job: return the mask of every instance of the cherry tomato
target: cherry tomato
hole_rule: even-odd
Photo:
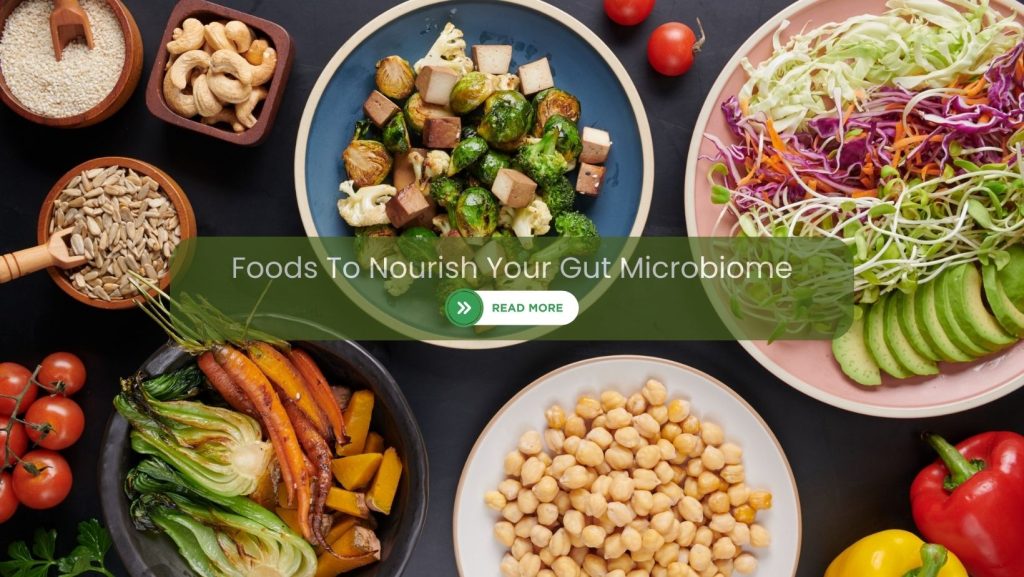
[[[9,416],[14,412],[15,400],[7,397],[16,397],[26,391],[19,408],[19,414],[24,412],[30,406],[37,396],[37,386],[30,384],[32,374],[27,368],[15,363],[6,362],[0,364],[0,402],[0,416]]]
[[[702,36],[697,39],[692,29],[685,24],[674,22],[663,24],[653,31],[648,44],[648,59],[653,68],[660,73],[667,76],[679,76],[686,73],[692,66],[695,53],[699,52],[705,40],[703,29],[698,19]]]
[[[28,439],[23,425],[19,422],[14,422],[11,426],[10,433],[7,432],[7,428],[10,421],[10,417],[0,417],[0,454],[5,446],[10,453],[0,455],[2,462],[2,467],[6,467],[16,461],[11,455],[21,457],[27,449],[28,445]]]
[[[628,26],[636,25],[644,21],[651,13],[655,4],[655,0],[604,0],[604,9],[608,17],[618,24]]]
[[[42,362],[37,377],[37,381],[52,392],[69,396],[74,394],[82,388],[86,379],[86,369],[81,359],[72,353],[62,352],[57,352],[46,357]]]
[[[57,506],[69,495],[72,485],[72,474],[69,464],[59,453],[47,450],[35,450],[24,456],[21,464],[14,469],[13,477],[13,489],[20,502],[31,509],[47,509]]]
[[[13,490],[11,474],[5,471],[0,474],[0,525],[11,518],[19,507],[19,501]]]
[[[70,447],[79,439],[84,429],[84,413],[76,402],[68,398],[56,395],[52,395],[37,400],[29,409],[25,416],[27,436],[38,445],[44,448],[54,450],[60,450]]]

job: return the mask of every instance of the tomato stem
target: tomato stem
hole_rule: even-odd
[[[0,462],[0,472],[15,464],[23,464],[22,460],[10,450],[10,444],[11,434],[14,424],[25,421],[18,418],[19,411],[24,398],[31,387],[38,386],[37,376],[42,367],[41,365],[36,367],[30,378],[19,394],[15,396],[4,395],[0,395],[0,398],[14,399],[15,403],[12,413],[7,423],[1,431],[4,433],[3,458]],[[9,465],[8,460],[11,456],[15,457]]]
[[[705,43],[706,39],[706,35],[699,17],[695,20],[697,20],[698,28],[700,32],[700,37],[694,44],[692,50],[695,53],[699,53]]]

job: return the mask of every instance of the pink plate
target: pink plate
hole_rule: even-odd
[[[955,413],[979,406],[1004,396],[1024,385],[1024,343],[1007,351],[972,364],[943,364],[937,377],[900,380],[886,379],[881,387],[863,387],[846,378],[833,358],[829,342],[779,342],[769,345],[763,341],[745,341],[740,344],[762,365],[789,385],[825,403],[854,412],[881,417],[906,418],[928,417]],[[710,187],[705,178],[711,163],[699,157],[716,153],[714,146],[702,136],[706,133],[713,134],[728,143],[732,138],[720,110],[721,103],[739,90],[747,78],[739,62],[745,55],[754,63],[761,62],[772,54],[772,36],[784,20],[791,21],[787,33],[867,13],[880,13],[885,10],[885,0],[800,0],[776,15],[743,44],[725,67],[710,92],[696,124],[688,158],[685,193],[685,208],[688,233],[694,236],[713,236],[715,223],[721,209],[710,202]],[[991,0],[990,4],[1005,14],[1015,13],[1013,0]],[[782,39],[784,43],[791,34],[785,33]]]

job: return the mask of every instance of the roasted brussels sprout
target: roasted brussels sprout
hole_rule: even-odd
[[[429,104],[423,101],[419,93],[414,93],[406,102],[403,109],[403,114],[407,123],[407,127],[413,132],[417,134],[421,134],[426,119],[431,118],[452,117],[453,113],[448,107]]]
[[[396,114],[384,127],[382,137],[382,141],[386,149],[393,154],[401,154],[410,151],[410,138],[405,119],[403,115]]]
[[[464,125],[461,132],[461,139],[463,140],[478,136],[478,133],[476,125],[468,126]]]
[[[377,62],[375,78],[377,89],[386,96],[395,100],[401,100],[410,96],[414,90],[415,74],[411,65],[404,59],[399,56],[391,55]]]
[[[464,190],[457,203],[455,213],[456,225],[462,237],[466,238],[473,237],[486,237],[490,235],[496,230],[499,219],[499,203],[492,193],[483,188],[475,187]]]
[[[397,234],[396,230],[388,224],[357,228],[355,231],[354,248],[357,260],[363,268],[368,268],[372,260],[382,261],[386,257],[394,256],[397,252],[396,238]]]
[[[489,96],[494,93],[494,83],[488,75],[481,72],[474,71],[466,74],[455,83],[450,96],[450,107],[457,115],[463,115],[475,109],[486,101]]]
[[[471,166],[470,170],[471,174],[483,184],[488,187],[492,185],[499,171],[503,168],[507,168],[511,167],[512,161],[511,157],[504,153],[493,150],[488,150],[478,159],[477,163]]]
[[[447,175],[452,176],[471,166],[488,151],[488,146],[485,140],[478,136],[473,136],[460,141],[452,153]]]
[[[533,99],[533,106],[536,118],[532,132],[534,136],[540,136],[546,131],[545,126],[548,120],[555,115],[561,115],[573,122],[578,122],[581,112],[580,102],[575,96],[563,90],[556,88],[549,88],[536,94]]]
[[[462,187],[458,179],[443,176],[432,179],[430,183],[430,196],[443,208],[450,209],[454,209],[462,192]]]
[[[542,198],[547,205],[552,216],[556,217],[565,212],[571,211],[574,205],[576,194],[577,194],[571,181],[563,175],[561,177],[545,186],[540,187],[540,194]]]
[[[521,93],[510,91],[501,91],[493,93],[486,101],[483,118],[478,129],[479,133],[489,144],[496,145],[506,144],[514,142],[527,133],[533,123],[533,108]]]
[[[404,230],[398,240],[398,247],[403,256],[409,260],[418,262],[434,260],[437,256],[437,252],[435,244],[438,237],[436,233],[425,227],[417,226]]]
[[[352,140],[364,140],[381,141],[382,137],[381,130],[367,117],[356,122],[353,134]]]
[[[540,141],[521,148],[515,160],[531,178],[541,186],[546,186],[556,182],[566,171],[568,165],[565,159],[556,148],[558,133],[557,129],[546,133]]]
[[[561,115],[554,115],[548,119],[544,127],[544,132],[546,133],[553,130],[557,131],[556,149],[565,159],[567,163],[567,170],[572,170],[575,166],[582,150],[582,143],[576,123]]]
[[[346,172],[349,179],[353,180],[357,188],[380,184],[386,179],[392,168],[392,158],[385,147],[381,142],[369,140],[353,140],[344,151],[343,158]]]

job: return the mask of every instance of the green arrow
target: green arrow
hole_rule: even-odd
[[[445,303],[445,312],[447,317],[452,324],[459,327],[468,327],[474,325],[481,317],[483,313],[483,302],[479,295],[474,291],[469,289],[459,289],[450,294]]]

